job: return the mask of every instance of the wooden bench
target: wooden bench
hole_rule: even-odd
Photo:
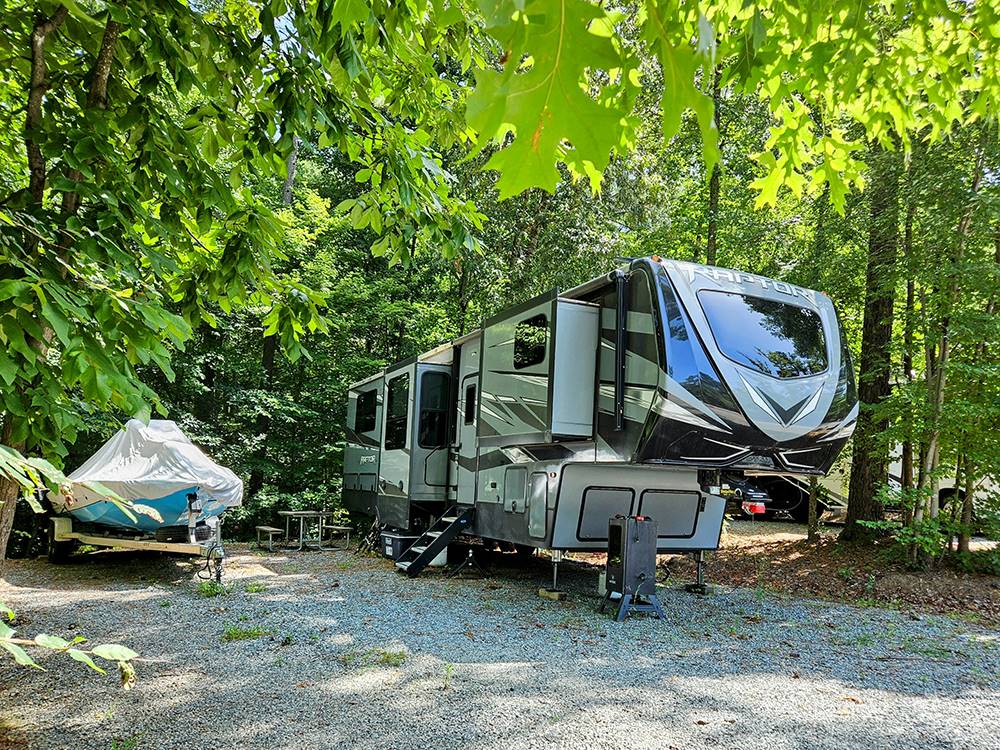
[[[263,549],[262,535],[267,534],[267,547],[268,551],[273,552],[273,542],[276,535],[283,535],[284,533],[283,529],[265,525],[256,525],[257,539],[257,546]]]
[[[349,549],[350,545],[350,538],[352,530],[352,527],[323,523],[321,530],[321,538],[324,532],[330,532],[330,541],[332,542],[335,535],[344,535],[345,537],[344,547],[342,549]],[[329,549],[337,549],[333,547]]]

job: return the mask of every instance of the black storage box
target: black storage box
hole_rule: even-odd
[[[397,560],[402,554],[407,549],[415,542],[418,536],[388,531],[383,531],[380,535],[380,539],[381,553],[386,557],[393,560]]]

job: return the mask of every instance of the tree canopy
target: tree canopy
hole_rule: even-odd
[[[423,344],[471,328],[480,316],[540,285],[580,280],[622,255],[656,252],[719,262],[795,279],[838,295],[853,343],[860,343],[871,215],[863,189],[880,154],[905,186],[891,193],[911,232],[905,263],[878,277],[885,298],[912,291],[901,331],[888,326],[891,346],[919,354],[924,337],[936,340],[920,400],[908,381],[886,403],[918,410],[905,418],[933,456],[963,428],[941,409],[942,397],[974,409],[993,393],[994,379],[967,345],[950,347],[955,335],[992,342],[990,286],[959,284],[970,264],[995,281],[989,242],[1000,48],[1000,12],[990,3],[929,0],[864,4],[835,0],[808,3],[652,0],[607,6],[584,0],[410,0],[400,3],[347,0],[0,2],[0,51],[8,72],[0,86],[0,358],[5,473],[31,482],[17,453],[40,454],[60,464],[79,434],[122,416],[174,411],[251,436],[239,449],[242,466],[266,462],[271,422],[298,424],[340,400],[345,379]],[[314,463],[327,480],[336,473],[335,435],[323,432]],[[16,483],[0,482],[0,548],[5,539]],[[966,434],[965,465],[988,465]],[[947,262],[927,267],[937,241],[948,247]],[[58,482],[58,473],[38,461],[30,469]],[[272,357],[244,358],[269,340]],[[285,202],[280,187],[286,177],[295,189]],[[277,341],[288,360],[272,360]]]

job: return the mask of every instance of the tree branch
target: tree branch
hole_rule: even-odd
[[[107,104],[107,92],[109,79],[114,56],[114,50],[120,31],[120,24],[109,18],[106,24],[100,48],[94,64],[91,80],[86,103],[86,109],[105,108]],[[77,212],[80,203],[79,194],[75,189],[64,193],[62,200],[62,209],[65,214],[72,214]],[[82,179],[82,173],[75,169],[69,171],[67,178],[76,183]]]

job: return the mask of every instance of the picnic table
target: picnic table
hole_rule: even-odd
[[[328,551],[337,549],[337,546],[324,546],[324,531],[346,533],[346,546],[350,545],[350,527],[333,525],[330,521],[338,511],[318,510],[282,510],[277,513],[286,519],[285,540],[290,546],[293,539],[289,528],[293,520],[298,520],[298,546],[293,548],[301,551],[310,547],[320,550]]]

